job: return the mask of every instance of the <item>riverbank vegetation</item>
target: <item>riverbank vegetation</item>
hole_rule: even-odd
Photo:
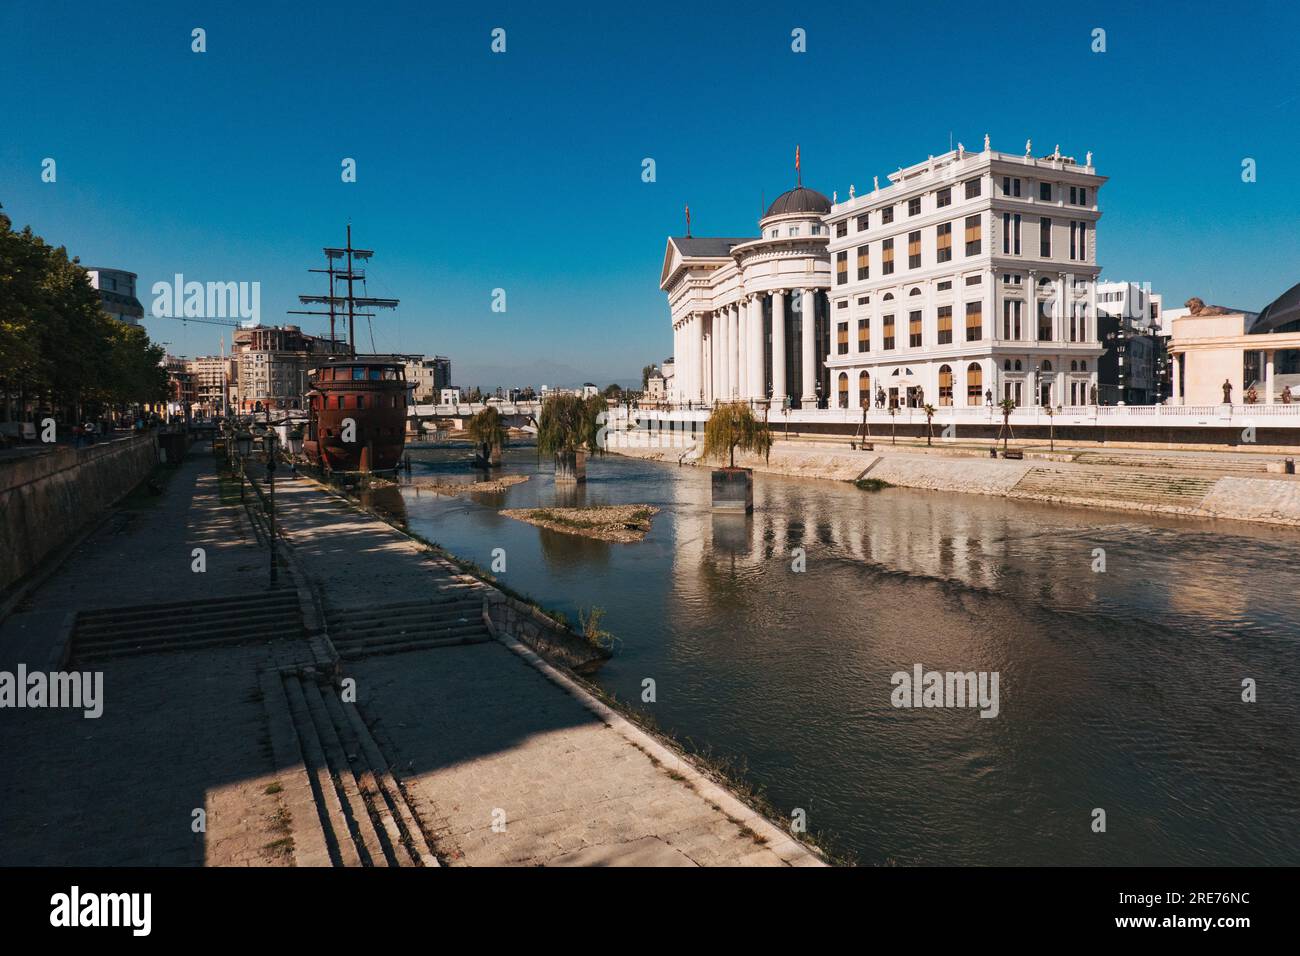
[[[78,421],[99,416],[112,407],[140,402],[155,402],[167,399],[167,374],[162,365],[164,349],[150,342],[145,328],[119,322],[102,310],[100,293],[89,285],[84,268],[61,247],[52,247],[27,227],[15,232],[10,219],[0,211],[0,420],[26,420],[37,414],[51,414],[64,421]]]
[[[651,529],[651,517],[660,510],[652,506],[640,504],[591,506],[580,508],[548,508],[504,509],[500,514],[555,531],[620,543],[640,542]]]

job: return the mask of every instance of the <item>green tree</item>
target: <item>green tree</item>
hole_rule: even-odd
[[[607,412],[607,401],[597,394],[586,398],[566,393],[547,398],[543,403],[538,423],[537,444],[539,455],[551,455],[585,450],[594,454],[604,453],[599,438],[602,427],[601,415]]]
[[[707,458],[729,462],[728,467],[734,468],[736,448],[768,458],[772,444],[772,436],[768,424],[754,417],[752,410],[747,402],[721,403],[712,411],[705,427],[703,456]]]
[[[496,407],[489,406],[471,417],[466,427],[467,436],[480,447],[483,461],[490,461],[493,448],[503,448],[507,440],[507,430]]]

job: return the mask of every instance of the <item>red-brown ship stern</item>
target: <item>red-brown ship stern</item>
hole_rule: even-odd
[[[324,364],[310,371],[309,418],[302,449],[309,459],[328,473],[369,473],[395,471],[400,463],[405,443],[408,394],[404,361],[395,356],[331,356]]]

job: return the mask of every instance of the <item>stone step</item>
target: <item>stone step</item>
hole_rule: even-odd
[[[427,611],[391,614],[385,609],[379,609],[369,621],[341,622],[334,619],[328,621],[331,636],[337,639],[347,639],[353,636],[363,636],[374,633],[401,630],[433,630],[482,621],[481,604],[472,606],[454,609],[440,613],[431,613]]]
[[[414,639],[401,639],[355,643],[336,646],[340,656],[346,660],[357,660],[374,656],[383,656],[408,652],[485,643],[493,639],[486,629],[481,629],[476,633],[469,633],[453,637],[446,637]]]
[[[302,766],[300,771],[283,771],[288,778],[307,781],[286,794],[286,801],[293,801],[298,809],[293,815],[296,843],[300,832],[313,860],[326,856],[334,866],[438,866],[431,844],[410,803],[369,731],[357,705],[343,702],[335,685],[319,681],[315,675],[286,672],[263,680],[264,693],[282,694],[283,708],[274,700],[270,712],[288,714],[275,725],[278,762]]]
[[[481,609],[482,601],[481,597],[458,594],[445,600],[424,600],[360,607],[332,608],[326,613],[329,621],[344,624],[370,621],[378,615],[416,613],[447,613],[468,608],[477,610]]]
[[[139,653],[253,643],[303,636],[303,625],[300,615],[276,620],[273,628],[262,622],[202,631],[184,631],[158,635],[123,635],[84,640],[74,630],[73,653],[78,659],[124,651]]]
[[[1206,473],[1259,474],[1268,472],[1268,461],[1255,461],[1235,459],[1206,459],[1191,457],[1130,456],[1107,453],[1083,452],[1074,459],[1078,464],[1115,466],[1129,468],[1141,468],[1159,471],[1202,472]]]
[[[246,612],[231,610],[180,620],[168,617],[140,621],[136,620],[120,621],[113,618],[102,618],[84,623],[78,615],[76,639],[84,643],[108,641],[118,638],[136,637],[141,638],[187,635],[217,635],[236,627],[261,626],[272,632],[278,624],[291,624],[300,621],[300,610],[296,602],[292,605],[287,605]]]
[[[1128,473],[1073,471],[1036,467],[1030,469],[1013,490],[1012,494],[1033,494],[1093,500],[1117,500],[1148,504],[1168,504],[1185,507],[1198,505],[1214,484],[1217,479],[1202,476],[1134,474]]]
[[[272,591],[263,591],[196,600],[101,608],[79,612],[79,619],[90,623],[102,618],[122,620],[138,617],[153,617],[160,613],[178,616],[188,614],[202,614],[214,611],[228,610],[233,607],[259,607],[264,605],[297,604],[297,591],[291,587]]]

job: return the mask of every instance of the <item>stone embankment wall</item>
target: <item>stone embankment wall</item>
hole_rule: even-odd
[[[36,567],[38,563],[70,540],[86,524],[133,489],[153,471],[158,459],[156,440],[151,433],[78,449],[62,447],[40,454],[0,461],[0,591],[8,587]]]
[[[1265,474],[1267,463],[1260,462],[1258,475],[1215,473],[1213,458],[1190,458],[1185,469],[1167,459],[1151,459],[1162,467],[1143,467],[1134,455],[1118,466],[1074,464],[1069,455],[1029,454],[1022,460],[992,459],[969,453],[949,453],[942,449],[891,449],[877,443],[875,451],[802,446],[777,440],[768,458],[737,454],[736,464],[769,474],[847,481],[865,477],[879,479],[896,486],[947,492],[981,494],[1086,506],[1300,526],[1300,477]],[[610,444],[610,451],[636,457],[709,467],[689,441],[662,448],[637,436],[617,436]]]
[[[486,611],[493,629],[522,641],[547,660],[561,663],[578,673],[585,673],[594,669],[610,657],[609,652],[594,646],[573,632],[565,630],[549,617],[531,606],[510,596],[494,590],[489,597]]]

